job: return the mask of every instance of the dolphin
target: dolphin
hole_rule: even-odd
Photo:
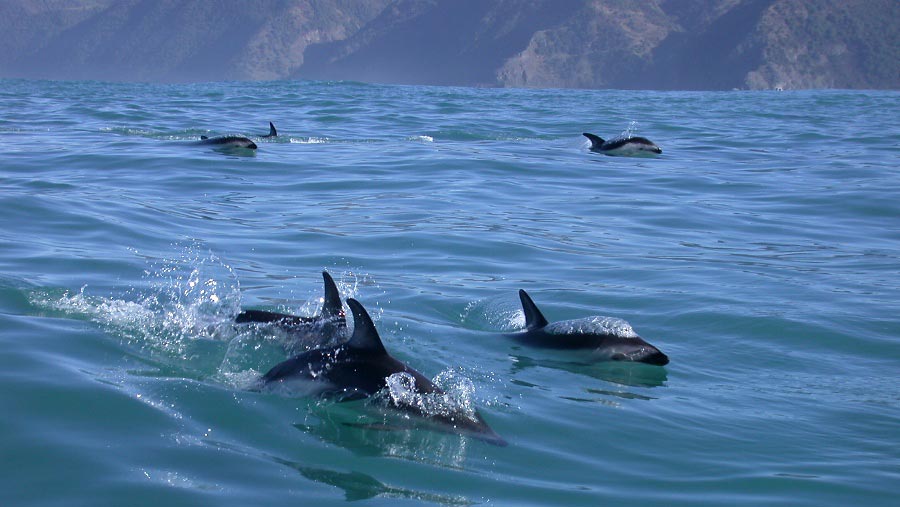
[[[526,345],[543,348],[574,350],[590,350],[590,359],[594,361],[630,361],[662,366],[669,363],[669,358],[657,348],[645,341],[635,333],[629,324],[623,320],[609,317],[594,317],[549,323],[526,292],[520,289],[519,294],[522,304],[526,322],[524,331],[507,335]]]
[[[201,136],[201,139],[195,144],[204,145],[212,145],[217,147],[226,149],[233,148],[257,149],[257,145],[247,137],[235,135],[227,135],[210,138],[206,136]]]
[[[631,137],[619,138],[607,141],[593,134],[587,133],[582,134],[591,141],[590,150],[596,152],[612,156],[651,156],[661,154],[662,150],[655,144],[649,140],[643,137]]]
[[[438,425],[440,429],[469,435],[495,445],[504,446],[508,444],[488,426],[477,410],[441,404],[445,392],[420,373],[388,354],[368,313],[357,300],[350,298],[347,302],[354,319],[354,332],[346,343],[333,347],[314,349],[295,356],[274,366],[260,380],[262,387],[343,401],[362,399],[382,394],[379,398],[392,408],[419,416]],[[395,384],[398,380],[408,391],[398,395],[388,388],[388,382]],[[429,401],[437,398],[437,406],[429,409]]]
[[[262,138],[268,138],[277,137],[278,135],[277,131],[273,123],[269,121],[270,130],[268,134],[260,136]]]
[[[289,334],[293,339],[292,347],[298,343],[307,347],[316,347],[324,343],[328,343],[336,336],[343,335],[346,329],[346,321],[345,314],[338,289],[332,277],[327,271],[323,271],[324,289],[323,305],[319,314],[311,317],[298,316],[260,310],[245,310],[236,316],[235,323],[256,323],[273,325]]]

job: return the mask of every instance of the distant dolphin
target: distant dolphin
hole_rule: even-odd
[[[269,134],[260,136],[262,138],[268,138],[277,137],[278,135],[277,131],[273,123],[269,121],[270,129]]]
[[[222,148],[234,148],[257,149],[257,145],[247,137],[234,135],[227,135],[210,138],[206,136],[201,136],[201,140],[196,143],[202,145],[211,145]]]
[[[258,323],[271,324],[287,332],[293,339],[288,349],[292,351],[295,345],[300,345],[306,348],[332,343],[335,337],[344,333],[346,329],[346,323],[345,314],[338,289],[332,277],[327,271],[323,271],[324,289],[323,305],[319,314],[312,317],[305,317],[259,310],[246,310],[237,315],[235,322],[239,324],[244,323]]]
[[[658,349],[640,338],[624,320],[608,317],[594,317],[549,323],[526,292],[520,289],[519,294],[523,306],[526,330],[506,335],[528,345],[543,348],[578,350],[590,350],[588,360],[633,361],[663,366],[669,363],[668,357]]]
[[[441,428],[471,435],[495,445],[505,446],[506,442],[489,427],[477,411],[468,412],[460,408],[453,408],[449,414],[437,406],[428,411],[421,401],[426,397],[446,394],[419,372],[394,358],[388,354],[369,315],[359,302],[352,298],[347,301],[354,318],[354,332],[346,343],[334,347],[315,349],[298,355],[275,366],[261,378],[262,385],[271,388],[283,388],[297,393],[314,396],[336,398],[339,402],[367,398],[387,390],[388,378],[397,379],[398,373],[411,390],[413,400],[391,394],[386,400],[391,407],[420,416],[430,421],[438,423]]]
[[[590,150],[596,152],[614,156],[649,156],[661,154],[662,150],[652,142],[645,138],[641,137],[635,137],[619,138],[607,141],[593,134],[587,133],[583,133],[591,142]]]

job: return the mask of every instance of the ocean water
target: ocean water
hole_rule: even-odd
[[[436,88],[333,82],[220,83],[175,85],[0,81],[0,436],[2,505],[465,505],[810,505],[898,505],[900,484],[900,93],[839,91],[714,93]],[[339,403],[253,390],[252,381],[286,356],[278,333],[231,324],[240,307],[314,315],[321,299],[323,269],[335,276],[343,297],[355,297],[369,310],[388,350],[447,389],[456,401],[474,406],[509,445],[502,447],[410,420],[385,428],[369,402]],[[602,316],[621,319],[671,358],[668,366],[583,362],[582,355],[529,348],[502,336],[524,325],[517,290],[526,289],[550,321]],[[612,138],[625,130],[652,139],[664,150],[658,158],[611,157],[589,152],[582,131]],[[233,133],[257,138],[258,152],[222,151],[192,144],[201,136]],[[273,120],[281,136],[262,139]]]

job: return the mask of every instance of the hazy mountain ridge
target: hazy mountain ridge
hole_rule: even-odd
[[[306,47],[311,44],[345,37],[355,32],[388,4],[389,0],[228,0],[218,2],[199,0],[74,0],[66,1],[7,0],[0,11],[0,55],[0,77],[145,81],[251,80],[284,78],[301,65]]]
[[[604,88],[707,89],[755,88],[900,88],[900,2],[890,0],[518,0],[186,0],[6,0],[0,4],[0,77],[165,81],[300,79],[337,79],[418,84]]]

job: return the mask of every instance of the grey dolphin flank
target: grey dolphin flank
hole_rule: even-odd
[[[614,156],[626,156],[657,155],[662,153],[662,150],[652,142],[643,137],[631,137],[615,139],[607,141],[593,134],[587,133],[581,134],[588,138],[591,142],[590,150],[596,152]]]
[[[210,145],[222,148],[236,148],[257,149],[257,145],[247,137],[234,135],[229,135],[227,136],[221,136],[210,138],[206,136],[201,136],[201,140],[195,143],[201,145]]]
[[[346,328],[345,314],[338,289],[332,277],[327,271],[323,271],[324,291],[323,305],[318,315],[310,317],[298,316],[260,310],[244,310],[234,319],[237,324],[249,323],[271,324],[283,330],[293,337],[294,341],[308,347],[330,342],[336,335],[343,334]]]
[[[268,138],[277,137],[278,135],[277,131],[273,123],[269,121],[270,130],[268,134],[260,136],[262,138]]]
[[[522,332],[507,335],[527,345],[543,348],[578,350],[591,350],[590,359],[597,360],[628,361],[641,362],[660,366],[668,364],[669,358],[658,349],[640,338],[624,320],[607,317],[598,317],[549,323],[526,292],[520,289],[519,293],[526,321],[526,329]]]
[[[413,401],[393,396],[386,398],[392,408],[417,415],[436,423],[443,429],[468,434],[492,444],[504,446],[506,442],[489,427],[477,411],[468,414],[460,408],[451,413],[427,411],[420,402],[424,396],[445,394],[442,390],[422,374],[388,354],[369,315],[359,302],[352,298],[347,301],[354,318],[354,332],[347,342],[334,347],[315,349],[298,355],[275,366],[260,379],[265,387],[290,389],[309,395],[334,398],[344,401],[371,397],[386,390],[389,377],[402,373],[415,396]]]

